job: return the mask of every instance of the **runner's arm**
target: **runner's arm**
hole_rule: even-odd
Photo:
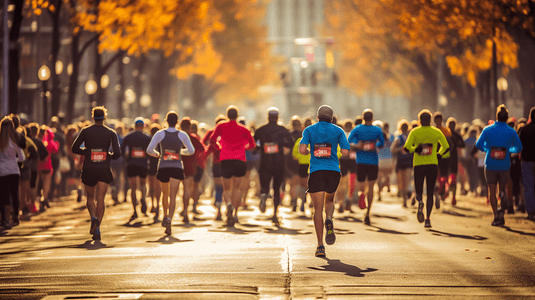
[[[128,144],[128,141],[129,139],[127,135],[123,140],[122,144],[120,146],[121,154],[124,156],[126,156],[126,148]]]
[[[381,132],[379,136],[379,140],[376,145],[377,148],[381,148],[384,147],[385,143],[385,139],[384,138],[385,136],[381,130]]]
[[[414,135],[412,130],[409,134],[407,139],[403,147],[404,147],[405,150],[410,153],[414,153],[416,147],[414,145]]]
[[[438,150],[437,154],[440,155],[442,155],[446,153],[449,149],[449,144],[446,138],[442,132],[441,131],[437,131],[437,133],[439,136],[439,142],[441,146],[440,150]]]
[[[195,149],[189,137],[186,133],[182,132],[179,132],[179,137],[183,143],[186,147],[186,149],[182,149],[181,151],[181,155],[191,155],[195,154]]]
[[[486,138],[486,130],[484,129],[481,133],[475,145],[475,147],[483,152],[486,152],[486,142],[485,144]]]
[[[245,138],[248,143],[248,147],[244,150],[251,150],[256,148],[256,144],[254,139],[251,133],[248,129],[245,129]]]
[[[163,130],[160,130],[153,136],[147,148],[146,153],[151,156],[155,157],[159,157],[160,155],[160,153],[156,151],[156,146],[160,143],[163,138],[165,134]]]
[[[350,151],[350,145],[348,141],[344,132],[341,132],[340,136],[339,134],[339,138],[338,142],[342,156],[348,156]]]
[[[299,153],[303,155],[309,155],[310,153],[308,146],[310,142],[308,131],[309,130],[305,129],[302,134],[302,137],[300,141],[299,148]]]
[[[399,152],[402,151],[402,146],[400,144],[400,140],[397,136],[394,140],[394,141],[391,146],[391,151],[394,155],[395,154]]]
[[[114,131],[111,137],[112,146],[113,150],[113,154],[111,154],[110,158],[115,160],[121,157],[121,149],[119,143],[117,134]]]
[[[522,144],[519,138],[518,134],[515,134],[513,140],[513,146],[511,147],[509,151],[512,153],[521,153],[523,148]]]
[[[83,128],[77,136],[71,147],[71,151],[76,154],[83,155],[89,155],[88,150],[86,146],[84,149],[79,148],[84,141],[85,139],[85,131]]]

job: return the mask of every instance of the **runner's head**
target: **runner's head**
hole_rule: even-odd
[[[431,120],[431,112],[427,109],[422,109],[418,115],[419,122],[421,125],[422,126],[430,126]]]
[[[443,118],[443,114],[440,112],[438,111],[433,114],[433,118],[435,125],[435,126],[440,127],[442,126]]]
[[[103,106],[97,106],[92,109],[92,118],[94,119],[95,123],[102,123],[107,116],[107,109]]]
[[[181,130],[186,131],[184,132],[190,133],[191,129],[191,119],[189,117],[185,117],[181,120],[180,125]]]
[[[455,118],[451,117],[447,119],[446,123],[448,128],[453,132],[455,131],[457,123],[457,120]]]
[[[241,117],[241,115],[238,119],[238,123],[239,123],[245,126],[246,125],[246,121],[245,117]]]
[[[168,124],[170,128],[175,128],[178,122],[178,115],[175,111],[171,111],[167,113],[166,117],[166,121]]]
[[[296,115],[293,115],[291,119],[291,125],[293,130],[297,130],[297,131],[301,130],[302,126],[300,117]]]
[[[150,130],[151,136],[154,136],[154,134],[157,134],[155,133],[162,129],[161,125],[158,123],[153,123],[152,125],[151,123]]]
[[[137,117],[134,122],[135,130],[140,131],[142,131],[145,125],[144,119],[141,117]]]
[[[278,108],[274,107],[269,107],[267,111],[268,115],[268,122],[271,123],[276,123],[278,120],[279,112]]]
[[[228,119],[232,121],[233,121],[237,120],[238,116],[238,114],[239,110],[237,106],[231,105],[227,108],[227,110],[226,111]]]
[[[362,116],[358,116],[356,117],[354,122],[355,126],[361,125],[363,122],[363,118]]]
[[[193,133],[197,134],[198,130],[198,125],[199,125],[198,121],[194,120],[192,120],[191,123],[191,133]]]
[[[332,122],[333,116],[333,111],[331,107],[327,105],[324,105],[320,106],[317,112],[317,117],[319,121]]]
[[[350,132],[352,130],[353,126],[353,121],[349,119],[347,119],[343,121],[343,127],[346,132]]]
[[[363,111],[363,120],[366,124],[367,123],[371,124],[373,120],[373,114],[372,110],[368,108]]]
[[[408,120],[404,119],[403,119],[398,122],[398,131],[399,131],[405,134],[407,133],[409,128],[409,124]]]
[[[496,114],[496,119],[500,122],[507,122],[507,120],[509,117],[508,111],[505,105],[504,106],[503,104],[498,106]]]
[[[216,125],[221,122],[227,121],[227,119],[223,114],[219,114],[215,119],[215,123]]]
[[[9,115],[9,116],[11,119],[15,129],[17,129],[19,127],[20,123],[20,119],[18,115],[12,113],[10,114]]]
[[[303,128],[305,128],[313,124],[313,122],[311,118],[308,117],[304,119],[303,122]]]
[[[8,147],[9,143],[9,139],[11,139],[13,143],[16,143],[17,139],[15,133],[15,129],[11,117],[7,116],[2,119],[2,120],[0,124],[0,150],[4,150]]]

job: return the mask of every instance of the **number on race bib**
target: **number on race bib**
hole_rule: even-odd
[[[319,158],[326,158],[331,156],[331,149],[332,147],[330,143],[327,143],[323,144],[315,144],[314,147],[314,154],[313,152],[314,157]]]
[[[506,149],[502,147],[492,147],[491,150],[491,158],[497,160],[504,160],[506,156]]]
[[[375,151],[375,147],[376,147],[375,141],[364,141],[363,144],[363,151]]]
[[[91,161],[94,162],[102,162],[106,160],[107,156],[107,152],[106,152],[101,149],[91,149]]]
[[[432,154],[433,150],[433,144],[422,144],[422,150],[420,154],[420,155],[427,156]]]
[[[133,148],[131,154],[132,152],[132,157],[135,158],[145,158],[146,156],[146,152],[139,148]]]
[[[168,161],[173,161],[180,160],[180,154],[175,152],[176,151],[170,150],[166,150],[165,152],[164,150],[163,160]]]
[[[269,142],[271,143],[265,143],[264,146],[264,153],[269,154],[274,154],[279,153],[279,147],[277,143]]]

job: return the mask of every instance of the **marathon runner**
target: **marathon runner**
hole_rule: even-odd
[[[413,165],[413,154],[407,152],[404,148],[405,142],[407,141],[408,135],[409,124],[407,120],[403,119],[398,123],[398,131],[401,133],[395,138],[391,148],[392,153],[396,156],[396,170],[398,186],[399,193],[403,200],[403,207],[406,208],[407,206],[408,190],[409,182],[411,178],[412,169]]]
[[[156,177],[158,169],[158,157],[154,157],[149,155],[148,157],[149,161],[148,170],[148,175],[149,195],[151,198],[151,213],[154,213],[154,220],[157,222],[159,219],[160,204],[161,188],[160,183],[158,182]],[[157,123],[153,123],[150,127],[151,140],[158,131],[162,129],[161,125]],[[159,146],[156,146],[156,150],[159,151]]]
[[[332,108],[327,105],[323,105],[318,108],[317,117],[319,122],[306,128],[303,132],[303,136],[300,142],[299,151],[302,155],[311,155],[310,162],[310,174],[308,180],[308,188],[307,192],[310,193],[314,208],[314,214],[313,218],[317,239],[318,245],[315,253],[316,257],[325,257],[325,248],[323,244],[323,229],[324,223],[326,232],[325,239],[326,244],[331,245],[335,243],[336,238],[332,218],[334,211],[334,196],[341,178],[338,156],[338,147],[340,147],[343,156],[349,155],[350,146],[343,130],[336,125],[332,124],[333,112]],[[325,224],[323,220],[324,206],[326,215]]]
[[[425,179],[427,186],[427,218],[424,226],[431,229],[430,216],[432,211],[434,190],[438,173],[438,165],[440,157],[449,149],[446,138],[440,130],[431,126],[431,112],[426,109],[419,112],[419,116],[420,126],[412,130],[409,134],[404,146],[405,151],[412,153],[416,153],[413,159],[414,179],[416,194],[416,199],[418,202],[418,207],[417,218],[420,223],[424,222],[424,217],[423,210],[424,206],[423,199],[423,184]],[[439,142],[442,147],[437,151]],[[441,200],[437,197],[435,203]]]
[[[171,227],[176,205],[176,199],[180,183],[184,178],[183,164],[181,159],[182,155],[193,155],[195,150],[186,132],[176,129],[178,121],[178,114],[172,110],[166,114],[166,120],[169,127],[165,129],[160,130],[153,136],[147,149],[147,154],[159,158],[157,177],[161,184],[162,194],[163,217],[162,226],[166,228],[165,233],[171,235]],[[155,149],[159,145],[159,152]],[[186,149],[182,149],[185,145]]]
[[[217,221],[221,220],[221,206],[223,199],[223,184],[221,174],[220,148],[219,137],[217,143],[211,143],[210,139],[214,132],[215,126],[212,130],[207,131],[203,139],[203,143],[208,147],[206,154],[206,157],[213,153],[212,168],[212,172],[214,183],[215,196],[214,205],[216,207],[217,211],[215,220]],[[215,120],[216,127],[219,123],[228,121],[224,115],[220,114]]]
[[[143,118],[139,117],[134,121],[135,130],[124,137],[121,147],[121,152],[125,158],[127,166],[126,168],[126,172],[131,190],[131,196],[133,208],[133,214],[130,219],[130,222],[138,218],[136,207],[137,207],[137,182],[139,178],[139,189],[141,193],[141,212],[145,215],[147,215],[147,209],[146,196],[147,190],[146,183],[146,179],[148,172],[148,157],[146,153],[147,147],[152,139],[149,136],[143,133],[145,125]]]
[[[94,124],[84,128],[80,132],[71,147],[72,152],[76,154],[84,155],[84,163],[82,171],[81,179],[85,187],[87,202],[87,208],[91,218],[90,234],[92,234],[94,240],[101,240],[101,235],[100,226],[103,219],[105,209],[105,205],[104,201],[108,186],[113,180],[110,164],[110,160],[119,158],[121,155],[117,134],[116,132],[103,124],[107,116],[107,109],[102,106],[98,106],[92,109],[92,116],[94,120]],[[111,144],[114,153],[108,153]],[[86,147],[81,148],[82,142]]]
[[[299,164],[298,160],[292,152],[291,154],[287,155],[285,160],[286,164],[286,172],[289,177],[290,189],[291,200],[290,204],[294,213],[297,209],[297,200],[298,196],[304,192],[304,186],[301,192],[300,177],[298,173],[299,168]],[[294,115],[291,119],[291,127],[292,129],[290,133],[294,141],[302,137],[302,126],[300,116]]]
[[[456,197],[457,177],[459,161],[459,153],[461,149],[465,148],[465,144],[463,139],[460,134],[456,132],[457,121],[454,117],[449,117],[446,123],[451,132],[450,145],[450,150],[447,152],[450,153],[450,163],[449,172],[450,172],[448,180],[446,187],[445,197],[446,199],[451,191],[452,197],[451,203],[454,207],[457,202]]]
[[[299,152],[299,144],[302,138],[303,137],[299,137],[296,141],[294,145],[292,153],[294,158],[297,159],[299,164],[298,169],[298,177],[299,175],[298,187],[296,193],[296,197],[300,197],[302,199],[300,209],[301,212],[305,212],[305,205],[307,201],[307,196],[306,191],[307,185],[307,181],[309,174],[310,154],[304,155]],[[308,128],[307,126],[302,129]]]
[[[241,178],[245,176],[246,172],[246,160],[245,151],[249,149],[255,149],[255,144],[251,132],[243,125],[237,123],[238,113],[238,108],[232,104],[227,109],[228,122],[218,124],[210,138],[212,145],[216,146],[220,145],[221,174],[223,178],[223,196],[227,203],[227,225],[232,226],[238,222],[237,211],[240,205],[241,183]]]
[[[344,210],[351,211],[351,205],[349,183],[350,172],[352,173],[356,173],[356,151],[350,151],[350,154],[347,156],[342,156],[340,159],[341,178],[339,187],[337,191],[337,196],[339,204],[338,212],[343,214]],[[347,138],[351,132],[353,128],[353,121],[348,119],[348,120],[343,121],[343,128]]]
[[[521,155],[522,181],[523,181],[524,193],[525,208],[528,214],[527,218],[532,221],[535,221],[535,169],[535,107],[532,107],[529,116],[530,122],[520,129],[520,135],[519,137],[522,143],[523,147]]]
[[[199,202],[200,194],[199,189],[200,183],[203,177],[206,164],[206,154],[207,148],[202,142],[202,138],[198,134],[198,121],[192,119],[191,124],[191,129],[188,133],[193,143],[193,139],[197,139],[201,143],[202,149],[202,154],[197,159],[197,166],[196,173],[193,179],[192,192],[191,198],[193,199],[193,205],[192,212],[195,214],[200,214],[197,208]]]
[[[497,107],[496,117],[497,121],[490,125],[484,128],[476,143],[476,147],[481,151],[486,153],[485,162],[485,176],[489,191],[490,202],[494,216],[494,220],[491,226],[501,226],[505,224],[504,217],[505,211],[508,207],[508,200],[505,192],[507,183],[509,179],[509,171],[511,164],[510,157],[511,153],[520,153],[522,150],[522,144],[515,130],[508,126],[506,122],[509,116],[508,111],[503,104]],[[499,184],[499,195],[501,202],[501,209],[497,210],[497,197],[496,199],[497,184]]]
[[[364,124],[356,126],[350,133],[348,140],[352,147],[356,149],[357,177],[357,186],[359,193],[359,207],[362,209],[366,208],[365,198],[367,198],[367,212],[363,223],[370,226],[370,212],[373,200],[373,194],[375,182],[378,176],[378,156],[377,149],[383,147],[385,143],[383,133],[380,127],[372,125],[373,121],[373,113],[371,109],[364,109],[363,114]]]
[[[447,193],[446,189],[446,185],[448,181],[448,177],[450,173],[450,159],[451,151],[448,150],[438,161],[439,175],[438,182],[439,184],[438,193],[440,200],[444,201]],[[435,112],[433,116],[435,125],[436,129],[437,127],[443,133],[446,138],[448,142],[448,146],[451,148],[450,141],[452,134],[450,129],[443,126],[443,116],[441,112]],[[440,201],[435,201],[436,208],[439,209],[440,207]],[[439,146],[444,147],[442,144]]]
[[[183,222],[187,225],[189,222],[188,211],[190,200],[198,190],[198,181],[196,185],[194,179],[197,175],[198,167],[204,159],[205,153],[205,148],[201,141],[195,136],[191,136],[191,119],[188,117],[184,117],[180,123],[180,129],[187,133],[190,140],[194,148],[194,154],[190,155],[183,155],[182,158],[184,168],[183,195],[183,209],[180,214],[183,218]],[[194,204],[194,213],[198,213]]]
[[[255,131],[254,139],[261,153],[259,171],[261,190],[259,209],[263,214],[266,210],[266,202],[268,195],[271,181],[273,184],[274,195],[273,193],[274,210],[272,220],[275,225],[279,224],[277,212],[281,201],[280,192],[281,185],[284,179],[285,171],[285,154],[289,153],[293,145],[293,139],[289,131],[284,127],[277,124],[278,121],[279,111],[276,107],[270,107],[267,112],[268,114],[268,123],[262,126]]]

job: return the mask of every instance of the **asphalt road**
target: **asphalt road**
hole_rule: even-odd
[[[281,226],[273,226],[270,220],[271,209],[263,216],[256,208],[259,199],[253,197],[248,200],[251,209],[239,211],[240,224],[228,229],[224,223],[213,221],[215,211],[209,198],[202,199],[201,215],[190,214],[191,224],[183,224],[178,216],[173,219],[173,236],[165,237],[163,227],[149,216],[130,222],[131,205],[126,203],[107,207],[103,224],[101,243],[92,242],[89,233],[89,217],[83,205],[75,202],[74,197],[66,197],[52,204],[52,208],[41,214],[32,216],[11,230],[0,232],[0,299],[93,299],[97,297],[121,299],[349,299],[362,298],[471,298],[502,299],[535,298],[535,223],[525,219],[525,214],[507,215],[505,227],[490,227],[492,213],[485,199],[461,197],[456,208],[447,203],[432,214],[432,229],[426,229],[416,221],[416,208],[403,209],[398,199],[383,193],[383,201],[374,203],[370,227],[363,224],[364,212],[354,206],[355,212],[336,213],[334,222],[337,241],[333,246],[326,246],[327,258],[315,258],[315,236],[310,214],[292,213],[288,207],[281,207]]]

